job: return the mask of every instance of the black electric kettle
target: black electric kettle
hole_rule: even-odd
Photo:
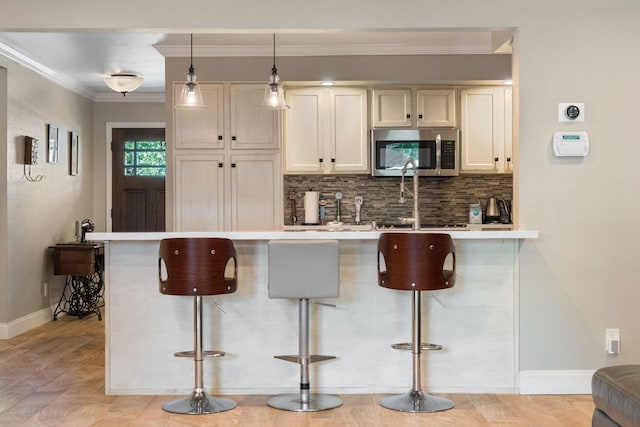
[[[503,199],[498,199],[498,206],[500,214],[500,222],[504,224],[508,224],[511,223],[511,219],[510,208],[509,203]]]

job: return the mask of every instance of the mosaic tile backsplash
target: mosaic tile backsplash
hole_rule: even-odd
[[[297,216],[299,225],[304,219],[304,191],[318,191],[327,198],[326,217],[327,221],[335,221],[336,213],[335,193],[339,191],[343,193],[341,211],[342,223],[353,223],[355,218],[354,196],[362,196],[364,200],[361,210],[361,222],[369,222],[374,220],[380,223],[398,223],[398,217],[412,215],[413,198],[405,192],[405,204],[399,203],[400,193],[400,177],[375,177],[364,175],[284,175],[284,225],[292,225],[290,194],[295,194]],[[419,206],[422,224],[445,224],[468,223],[469,203],[475,203],[479,198],[484,210],[487,199],[492,196],[511,202],[513,191],[513,180],[511,175],[481,174],[477,175],[463,175],[456,177],[419,177]],[[412,177],[405,177],[405,187],[412,192]]]

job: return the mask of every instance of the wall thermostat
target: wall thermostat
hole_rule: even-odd
[[[584,103],[558,103],[558,118],[559,122],[584,122]]]
[[[589,138],[587,132],[555,132],[553,138],[553,145],[554,155],[557,157],[564,157],[568,156],[577,157],[583,157],[587,155],[589,151]]]

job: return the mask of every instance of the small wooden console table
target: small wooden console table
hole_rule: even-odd
[[[55,321],[59,313],[64,313],[81,318],[94,313],[102,320],[100,307],[104,305],[104,283],[103,279],[104,265],[104,244],[100,242],[74,242],[58,244],[50,247],[54,250],[54,275],[67,275],[62,294],[53,315]]]

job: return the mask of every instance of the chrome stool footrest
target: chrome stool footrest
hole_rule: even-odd
[[[310,355],[307,363],[310,364],[327,360],[335,359],[337,356],[315,355]],[[284,355],[280,356],[273,356],[275,358],[286,361],[295,363],[302,364],[303,360],[297,355]]]
[[[225,356],[225,352],[219,351],[204,351],[202,355],[206,358],[211,357],[220,357]],[[193,358],[194,358],[194,351],[180,351],[182,352],[178,352],[174,353],[174,357]]]
[[[421,349],[426,351],[433,350],[440,350],[444,349],[442,345],[427,343],[421,343],[420,345]],[[399,343],[397,344],[393,344],[391,347],[395,349],[404,350],[412,350],[412,343]]]

